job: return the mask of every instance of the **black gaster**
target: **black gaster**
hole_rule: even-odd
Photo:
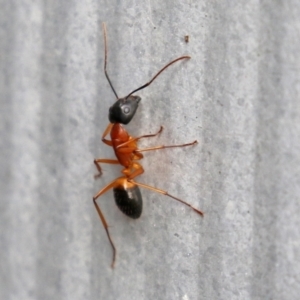
[[[139,187],[137,186],[125,189],[121,186],[120,186],[113,189],[114,195],[115,200],[116,204],[123,213],[129,217],[135,219],[139,218],[141,216],[143,204],[142,201],[142,196]]]

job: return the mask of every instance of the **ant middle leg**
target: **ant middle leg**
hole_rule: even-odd
[[[115,164],[119,164],[119,161],[118,160],[110,159],[96,159],[95,158],[94,163],[99,173],[94,175],[95,180],[96,179],[102,176],[102,167],[101,169],[100,163]]]

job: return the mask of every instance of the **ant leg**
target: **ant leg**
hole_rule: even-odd
[[[144,135],[137,137],[131,139],[126,142],[121,144],[116,147],[116,149],[119,149],[133,142],[141,139],[144,138],[154,137],[161,133],[163,130],[163,126],[160,126],[160,128],[156,133],[152,134]]]
[[[166,191],[144,184],[140,183],[138,183],[132,180],[127,180],[130,182],[137,185],[138,186],[149,189],[150,190],[157,192],[172,198],[173,199],[178,201],[188,206],[194,210],[196,212],[202,216],[205,214],[200,210],[194,207],[188,203],[176,197],[171,195]]]
[[[94,200],[95,207],[97,211],[103,225],[106,231],[107,235],[108,238],[113,250],[113,257],[111,267],[114,268],[114,266],[116,258],[116,249],[113,242],[111,238],[108,230],[108,226],[104,216],[101,211],[99,206],[98,205]]]
[[[95,179],[101,177],[102,175],[102,171],[101,167],[99,163],[115,164],[119,164],[119,161],[118,160],[108,159],[95,159],[94,161],[94,165],[95,164],[97,169],[99,172],[99,174],[94,175],[94,177]]]
[[[112,146],[112,141],[110,140],[105,139],[105,138],[110,132],[113,126],[112,122],[111,124],[110,122],[109,124],[105,130],[102,136],[102,142],[103,142],[109,146]]]
[[[164,145],[147,148],[141,149],[137,149],[133,152],[141,153],[139,152],[144,152],[148,151],[157,150],[163,149],[170,148],[182,147],[191,146],[198,143],[196,139],[195,141],[190,143],[177,145],[164,146]]]
[[[112,240],[108,229],[108,225],[104,216],[101,210],[96,201],[96,199],[102,195],[110,189],[116,186],[117,182],[118,179],[116,179],[101,190],[93,197],[93,201],[96,209],[104,228],[105,228],[106,232],[108,238],[110,243],[113,250],[113,257],[111,267],[114,268],[114,266],[116,258],[116,249]]]

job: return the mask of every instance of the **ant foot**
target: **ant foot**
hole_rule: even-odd
[[[94,179],[97,179],[101,177],[102,176],[102,172],[94,175]]]

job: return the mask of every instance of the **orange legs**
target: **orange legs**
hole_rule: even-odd
[[[93,197],[93,201],[96,209],[107,235],[113,250],[113,257],[111,265],[113,269],[115,263],[116,257],[116,249],[112,240],[108,229],[108,225],[102,212],[99,206],[96,201],[98,198],[109,190],[113,188],[121,185],[122,186],[126,185],[137,186],[151,190],[169,197],[191,208],[196,212],[202,216],[204,215],[202,211],[194,207],[188,203],[170,194],[166,191],[157,188],[141,183],[135,182],[133,179],[141,175],[144,171],[143,167],[135,161],[128,168],[124,168],[122,172],[125,176],[120,178],[116,179],[102,189]],[[119,153],[128,153],[132,152],[133,154],[137,155],[141,152],[170,148],[190,146],[195,144],[198,142],[196,141],[189,143],[177,145],[166,146],[162,145],[143,149],[132,148],[127,146],[128,144],[138,140],[145,137],[152,137],[158,135],[162,131],[163,127],[162,126],[157,133],[153,134],[145,135],[134,138],[127,142],[123,143],[119,149],[118,148]],[[119,160],[109,159],[95,159],[94,162],[99,172],[95,177],[100,177],[102,173],[100,163],[115,164],[119,164]]]
[[[135,181],[131,180],[128,181],[136,185],[153,191],[167,196],[184,204],[191,208],[196,212],[202,216],[205,214],[200,210],[194,207],[188,203],[176,197],[171,195],[166,191],[150,186],[145,184],[139,183]]]
[[[116,257],[116,248],[113,242],[108,229],[108,225],[104,216],[99,206],[96,201],[98,198],[109,190],[118,186],[123,185],[137,186],[148,189],[155,192],[162,194],[182,203],[183,204],[193,209],[197,213],[202,216],[205,214],[202,211],[194,207],[188,203],[170,194],[166,191],[157,188],[141,183],[135,181],[132,179],[138,176],[144,172],[142,166],[137,163],[135,163],[136,170],[129,176],[125,177],[118,178],[113,181],[102,189],[93,197],[93,201],[98,214],[105,230],[113,251],[113,255],[111,267],[114,268]]]
[[[112,240],[108,229],[108,225],[104,216],[99,206],[96,201],[96,199],[102,195],[110,189],[116,186],[117,184],[118,179],[116,179],[106,186],[101,190],[93,197],[93,201],[96,209],[104,228],[105,228],[106,232],[108,238],[110,243],[113,250],[113,255],[111,267],[114,268],[114,266],[116,258],[116,249]]]
[[[163,126],[160,126],[160,128],[157,132],[153,134],[143,135],[138,137],[132,138],[126,142],[123,143],[117,146],[116,149],[120,150],[122,148],[125,146],[126,146],[131,143],[139,140],[143,138],[155,137],[156,136],[162,132],[163,130]],[[126,148],[128,148],[127,146]]]
[[[112,240],[108,229],[108,225],[104,216],[99,206],[96,201],[98,198],[109,190],[113,188],[122,186],[125,190],[128,185],[132,187],[137,186],[151,190],[169,197],[193,209],[197,213],[202,216],[205,214],[202,211],[194,207],[188,203],[170,194],[166,191],[141,183],[132,180],[142,174],[144,171],[143,167],[137,162],[133,162],[131,166],[125,169],[121,172],[126,176],[116,179],[102,189],[93,197],[93,201],[98,214],[105,230],[113,251],[113,255],[111,267],[113,268],[115,263],[116,257],[116,249]],[[193,141],[195,142],[180,145],[166,146],[159,146],[140,150],[136,149],[137,152],[142,151],[146,151],[157,150],[166,148],[179,147],[194,145],[198,141]],[[99,177],[101,174],[101,168],[98,163],[118,164],[118,160],[106,159],[97,159],[94,161],[99,173]]]
[[[118,160],[110,159],[96,159],[94,160],[94,164],[95,164],[97,169],[99,172],[98,174],[94,175],[95,179],[101,177],[102,173],[102,171],[101,167],[99,163],[115,164],[119,164],[119,161]]]
[[[196,139],[195,141],[194,141],[190,143],[183,144],[177,145],[173,145],[165,146],[165,145],[150,147],[151,148],[138,149],[134,151],[138,153],[143,152],[155,150],[159,150],[162,149],[171,148],[182,147],[191,146],[198,143]]]

